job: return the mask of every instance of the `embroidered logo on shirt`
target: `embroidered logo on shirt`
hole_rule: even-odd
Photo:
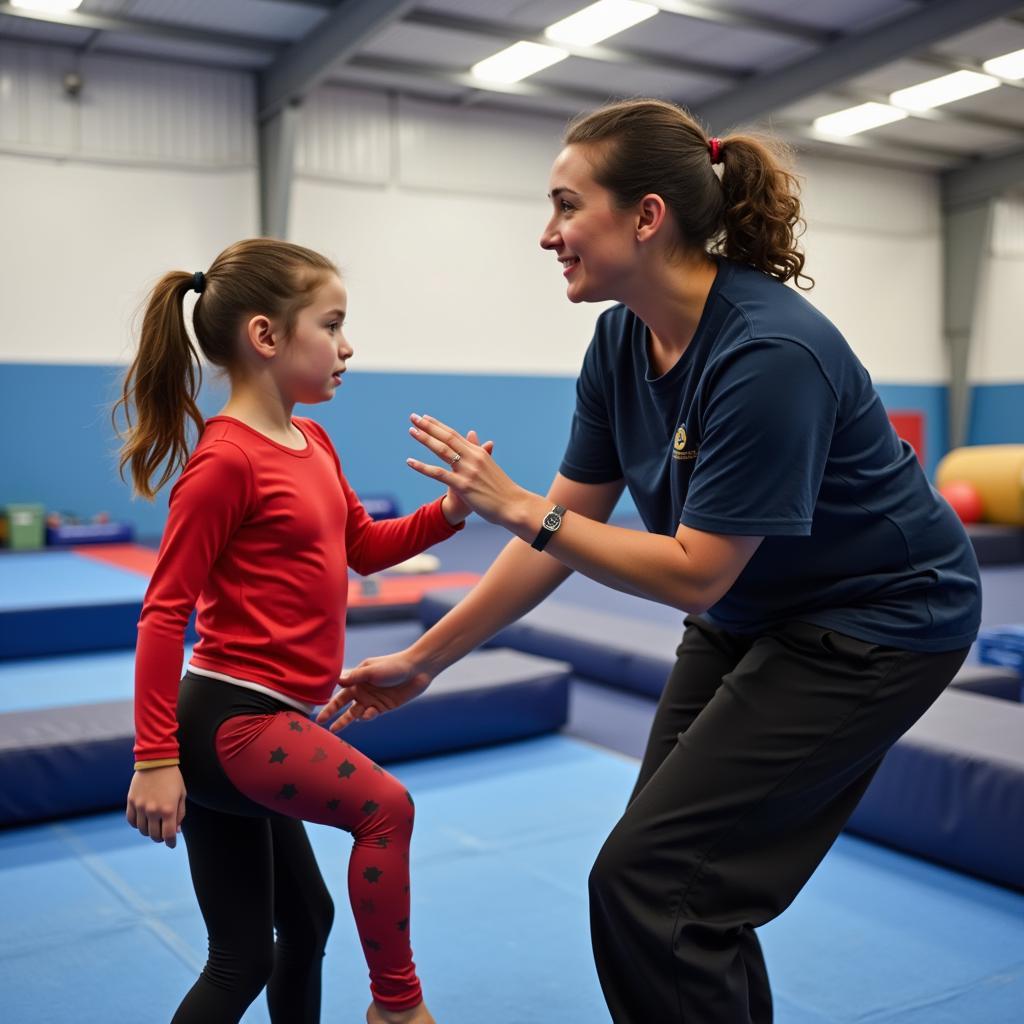
[[[673,458],[677,460],[691,460],[696,458],[697,452],[693,450],[687,450],[686,447],[688,438],[685,423],[678,427],[674,437],[673,446]]]

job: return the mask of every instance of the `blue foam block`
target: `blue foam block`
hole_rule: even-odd
[[[568,661],[576,674],[604,684],[658,698],[675,662],[676,651],[682,637],[683,626],[651,622],[549,600],[494,636],[487,644]],[[1006,667],[966,665],[950,685],[1015,701],[1021,701],[1021,681],[1017,673]],[[419,606],[419,617],[425,627],[431,627],[469,591],[464,589],[437,591],[424,597]]]
[[[487,645],[507,647],[544,657],[563,659],[571,664],[575,673],[606,684],[658,697],[675,661],[675,652],[681,640],[683,629],[681,619],[678,626],[654,623],[548,600],[494,636]],[[469,591],[463,590],[445,590],[428,595],[420,602],[419,615],[425,627],[433,625]]]
[[[875,777],[849,823],[849,830],[1009,886],[1024,888],[1024,705],[950,688],[886,755]]]
[[[493,650],[472,654],[438,676],[426,694],[399,711],[371,723],[357,723],[345,735],[372,759],[390,761],[534,736],[559,729],[568,719],[569,665],[510,651]],[[134,729],[132,701],[121,700],[70,707],[56,707],[0,714],[0,825],[66,815],[122,805],[131,776]]]

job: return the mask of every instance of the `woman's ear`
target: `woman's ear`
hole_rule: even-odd
[[[275,333],[274,326],[268,317],[264,315],[256,315],[249,320],[246,326],[246,335],[248,343],[257,354],[264,359],[270,359],[277,355],[280,349]]]
[[[664,224],[667,216],[666,204],[660,195],[653,193],[645,195],[640,201],[636,221],[636,238],[638,242],[646,242],[655,236]]]

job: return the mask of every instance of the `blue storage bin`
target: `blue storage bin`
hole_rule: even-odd
[[[978,647],[979,660],[984,664],[997,665],[1013,669],[1024,678],[1024,626],[1003,626],[979,632]]]

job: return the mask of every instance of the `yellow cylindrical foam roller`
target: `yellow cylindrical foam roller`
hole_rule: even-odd
[[[982,501],[985,522],[1024,526],[1024,443],[969,446],[953,449],[939,463],[936,472],[936,487],[955,481],[965,481],[975,487]]]

